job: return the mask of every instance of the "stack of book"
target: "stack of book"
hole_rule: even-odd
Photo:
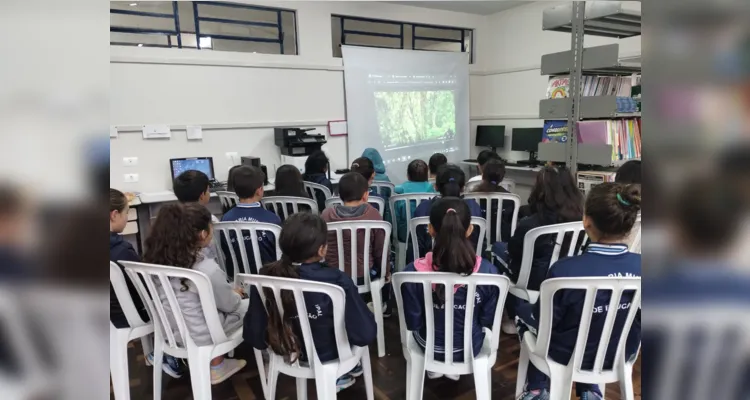
[[[631,90],[635,82],[640,82],[640,75],[633,75],[631,76],[582,76],[582,96],[606,96],[631,97]],[[570,76],[551,76],[548,84],[547,99],[567,98],[569,91]]]
[[[603,120],[595,120],[581,121],[577,123],[578,141],[579,144],[600,144],[612,146],[612,162],[641,158],[641,118],[633,118],[631,119]]]

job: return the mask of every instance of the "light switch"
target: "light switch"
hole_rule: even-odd
[[[127,183],[133,183],[138,182],[139,179],[139,175],[134,173],[130,173],[132,174],[124,174],[124,182]]]
[[[126,166],[136,166],[138,163],[138,158],[136,157],[124,157],[123,160],[123,165]]]

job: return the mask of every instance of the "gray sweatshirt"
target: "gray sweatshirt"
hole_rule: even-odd
[[[234,291],[232,285],[228,283],[227,276],[213,258],[208,257],[206,248],[204,249],[191,269],[205,273],[210,280],[217,308],[219,312],[219,317],[225,332],[229,333],[241,327],[247,307],[241,304],[241,296]],[[197,290],[191,282],[185,281],[189,290],[184,290],[180,279],[174,278],[169,281],[174,291],[188,331],[196,344],[200,346],[211,344],[212,342],[203,312]],[[174,334],[177,341],[183,343],[170,309],[168,299],[160,286],[159,293],[160,299],[166,310],[171,323],[175,328]]]

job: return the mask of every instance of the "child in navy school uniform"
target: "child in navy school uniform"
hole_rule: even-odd
[[[641,203],[640,185],[633,184],[603,183],[592,188],[586,200],[583,219],[584,227],[591,240],[583,255],[562,259],[555,263],[548,272],[547,278],[576,277],[641,277],[641,255],[628,251],[628,246],[622,243],[634,225]],[[548,356],[560,364],[567,364],[573,353],[583,312],[584,292],[580,290],[561,290],[554,295],[552,327]],[[582,366],[584,370],[592,368],[607,313],[603,309],[609,304],[611,292],[599,291],[596,297],[588,338],[598,338],[587,342]],[[520,400],[545,400],[549,398],[549,378],[529,362],[526,389]],[[524,302],[517,307],[516,324],[521,339],[526,332],[536,334],[540,313],[540,303],[532,304]],[[615,321],[612,338],[617,338],[622,331],[633,296],[632,292],[625,291],[622,296]],[[640,310],[638,312],[626,340],[625,357],[630,358],[635,356],[640,342]],[[582,400],[595,400],[603,397],[598,385],[576,383],[576,393]],[[616,340],[611,340],[604,361],[604,368],[610,368],[614,361]]]
[[[405,268],[405,272],[451,272],[462,275],[469,275],[473,273],[498,273],[496,267],[486,260],[475,254],[475,248],[469,239],[473,229],[469,207],[464,201],[456,197],[446,197],[436,201],[430,212],[429,234],[435,239],[434,249],[423,258],[418,259]],[[402,285],[404,308],[404,318],[408,330],[413,331],[414,340],[424,349],[427,341],[427,335],[425,323],[425,312],[433,312],[435,327],[434,338],[436,359],[444,361],[445,311],[437,306],[445,302],[445,285],[437,285],[433,286],[433,300],[436,307],[432,310],[425,310],[422,284],[408,283]],[[482,347],[485,335],[483,328],[492,328],[499,292],[496,287],[479,285],[474,300],[476,304],[472,329],[472,343],[474,355],[478,354]],[[447,322],[454,324],[453,335],[454,354],[453,359],[458,362],[463,361],[463,348],[464,336],[463,323],[465,319],[466,288],[456,286],[454,302],[454,321]],[[433,379],[443,375],[427,371],[428,377]],[[458,380],[458,375],[446,375],[449,379]]]
[[[511,193],[499,184],[504,180],[505,173],[505,165],[502,159],[497,159],[493,158],[485,162],[482,170],[481,183],[472,191],[476,193]],[[490,229],[490,243],[494,243],[499,241],[506,242],[510,239],[510,235],[514,204],[509,201],[505,201],[500,207],[502,223],[501,227],[500,238],[496,237],[496,231],[495,226],[488,226],[487,229]],[[489,225],[492,216],[498,212],[498,206],[495,201],[489,207],[489,211],[490,215],[487,215],[488,205],[484,204],[482,216],[486,219]],[[487,202],[479,200],[480,206]]]
[[[333,194],[333,187],[331,182],[327,176],[329,159],[322,150],[318,150],[309,155],[305,163],[305,171],[303,177],[304,181],[320,184],[327,187]],[[318,203],[319,211],[322,212],[325,208],[325,196],[319,191],[315,191],[315,199]]]
[[[375,319],[360,296],[351,278],[337,268],[321,263],[327,252],[327,227],[325,221],[316,214],[304,212],[292,215],[284,223],[279,242],[283,254],[280,260],[261,268],[260,274],[264,275],[315,281],[337,285],[343,288],[345,293],[345,325],[349,343],[356,346],[368,346],[376,338],[377,330]],[[255,348],[262,350],[270,347],[279,356],[300,357],[300,361],[307,362],[306,353],[302,348],[301,333],[293,297],[281,296],[285,314],[283,320],[278,314],[275,306],[269,306],[267,315],[256,287],[251,286],[250,309],[245,318],[243,338]],[[334,334],[333,307],[329,297],[323,294],[307,293],[305,297],[312,336],[320,361],[325,362],[338,358],[336,339]],[[337,379],[337,389],[341,390],[354,384],[355,378],[363,374],[363,368],[359,365]],[[275,302],[272,291],[265,292],[268,302]]]
[[[459,167],[453,164],[445,164],[439,168],[435,184],[437,190],[440,195],[428,200],[421,202],[413,214],[413,218],[429,216],[432,205],[441,197],[461,197],[465,184],[465,174]],[[426,230],[418,230],[417,235],[419,250],[419,255],[424,254],[430,250],[432,239]],[[483,217],[481,208],[477,202],[472,199],[464,200],[470,211],[470,216]],[[411,240],[407,240],[407,249],[406,260],[407,264],[415,260],[414,259]],[[470,238],[472,243],[476,244],[479,239],[484,240],[480,238],[478,229]]]
[[[274,213],[263,208],[260,202],[264,193],[264,174],[258,167],[245,165],[235,169],[232,174],[234,191],[239,198],[238,204],[222,216],[222,222],[260,222],[281,225],[280,218]],[[258,245],[262,262],[266,263],[277,259],[274,234],[266,231],[258,231]],[[243,232],[246,254],[251,265],[247,267],[240,266],[237,272],[244,271],[248,273],[256,273],[261,266],[254,265],[254,256],[251,235],[244,236]],[[221,244],[225,257],[225,266],[228,276],[234,276],[234,267],[226,240],[222,236]],[[240,250],[234,233],[230,231],[230,237],[235,255],[240,263]]]

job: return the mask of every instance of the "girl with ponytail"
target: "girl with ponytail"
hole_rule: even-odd
[[[434,238],[434,249],[407,266],[404,272],[449,272],[465,276],[474,273],[498,273],[495,266],[474,253],[475,246],[468,240],[473,230],[469,208],[465,201],[457,197],[445,197],[436,201],[430,212],[429,234]],[[425,310],[423,290],[420,284],[403,284],[402,291],[404,302],[404,316],[408,329],[413,332],[416,342],[424,348],[426,341],[425,312],[434,312],[435,330],[435,358],[444,360],[444,327],[446,323],[454,323],[454,360],[459,361],[463,360],[463,325],[466,300],[466,290],[463,286],[454,288],[454,321],[445,321],[445,311],[440,308]],[[483,327],[491,328],[499,294],[496,287],[478,285],[475,299],[476,304],[472,330],[472,342],[474,354],[479,354],[484,338]],[[433,301],[437,304],[444,304],[447,295],[445,285],[434,285],[433,290]],[[429,378],[437,378],[443,375],[427,371]],[[458,376],[447,375],[449,379],[458,380]]]
[[[279,239],[279,246],[282,252],[281,259],[262,268],[259,274],[287,278],[302,279],[338,285],[344,289],[346,295],[345,310],[346,331],[350,344],[358,346],[367,346],[376,338],[377,328],[373,315],[359,295],[358,290],[350,278],[337,268],[331,268],[322,262],[327,250],[327,227],[325,221],[315,214],[302,212],[293,215],[284,221]],[[310,362],[306,359],[293,293],[281,290],[281,300],[284,312],[283,318],[278,312],[274,295],[270,289],[263,289],[267,302],[265,309],[254,285],[250,293],[250,308],[245,318],[243,336],[254,348],[262,350],[270,347],[274,353],[286,357],[290,363],[295,361]],[[333,307],[329,297],[321,294],[307,293],[305,299],[312,335],[320,361],[325,362],[338,358],[336,342],[333,325]],[[337,380],[338,391],[355,384],[354,378],[364,373],[360,365]]]
[[[226,274],[209,254],[208,248],[212,242],[212,216],[206,208],[198,203],[177,203],[162,206],[147,238],[144,262],[149,263],[191,269],[204,273],[209,278],[221,322],[228,336],[240,328],[248,307],[248,300],[242,300],[242,289],[235,289],[230,285]],[[188,332],[195,343],[200,346],[212,344],[212,340],[205,319],[201,302],[197,290],[189,280],[175,278],[170,280],[171,287],[165,290],[173,290],[184,318]],[[229,359],[219,356],[211,361],[211,383],[216,384],[224,381],[247,365],[245,360]],[[172,317],[170,306],[163,287],[157,284],[160,300],[167,311],[168,318]],[[173,333],[179,342],[183,340],[178,331]],[[173,321],[171,326],[177,326]]]
[[[430,212],[435,202],[442,197],[461,197],[464,190],[466,179],[463,170],[454,164],[446,164],[439,167],[435,184],[435,188],[439,193],[439,195],[429,200],[421,202],[413,214],[413,218],[430,216]],[[425,230],[421,231],[417,230],[417,235],[419,250],[419,254],[425,254],[431,247],[431,239],[429,235]],[[463,200],[468,207],[470,216],[483,217],[482,210],[478,203],[474,199]],[[407,241],[407,253],[406,260],[407,264],[414,261],[412,246],[412,242],[409,238]],[[475,246],[480,239],[478,231],[473,233],[470,239]]]

